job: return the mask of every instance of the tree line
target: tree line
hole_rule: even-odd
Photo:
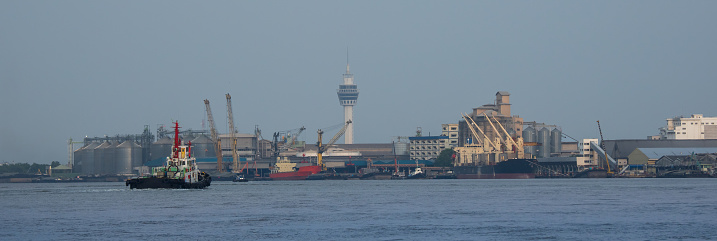
[[[50,164],[43,164],[31,163],[33,164],[25,163],[8,163],[0,165],[0,173],[10,173],[31,174],[35,174],[39,170],[44,173],[49,166],[56,167],[60,165],[59,161],[54,161]]]

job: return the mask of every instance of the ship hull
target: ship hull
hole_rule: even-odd
[[[300,167],[298,171],[292,172],[272,173],[269,177],[273,180],[306,180],[310,175],[318,173],[322,170],[320,166],[302,166],[304,167]]]
[[[130,179],[126,180],[126,186],[128,186],[132,189],[202,189],[210,186],[211,182],[211,177],[207,174],[198,182],[190,183],[186,182],[182,179],[175,179],[156,177],[143,177]]]
[[[607,170],[601,169],[587,169],[575,174],[572,178],[606,178],[608,177]]]
[[[454,172],[457,179],[531,179],[535,177],[531,163],[535,161],[534,159],[509,159],[511,160],[502,161],[495,165],[473,166],[462,166],[454,167]]]

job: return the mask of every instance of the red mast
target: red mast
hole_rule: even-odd
[[[175,133],[173,149],[173,158],[179,158],[179,151],[180,153],[179,146],[181,145],[181,141],[179,138],[179,129],[178,122],[174,122],[175,125],[174,130],[175,128]]]
[[[187,158],[191,158],[191,142],[190,140],[187,144],[188,147],[187,152]]]
[[[395,174],[398,175],[399,171],[399,169],[397,161],[397,157],[395,149],[395,144],[392,140],[392,145],[394,154]]]

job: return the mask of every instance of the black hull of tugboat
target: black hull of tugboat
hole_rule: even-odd
[[[128,186],[132,189],[202,189],[211,185],[211,177],[207,175],[201,181],[194,183],[190,183],[186,182],[182,179],[174,179],[154,177],[149,177],[135,178],[126,180],[126,186]]]

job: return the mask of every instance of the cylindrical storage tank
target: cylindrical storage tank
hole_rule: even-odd
[[[105,149],[107,149],[112,144],[106,141],[94,148],[94,165],[93,174],[104,174],[105,166],[104,168],[105,162]]]
[[[122,143],[115,148],[115,161],[114,159],[115,165],[115,173],[120,174],[133,174],[133,165],[138,156],[134,153],[139,149],[139,146],[132,141],[127,140]],[[141,152],[139,157],[141,161]]]
[[[151,144],[150,151],[150,160],[164,159],[169,156],[171,155],[172,148],[173,142],[172,138],[168,137],[165,137]]]
[[[108,147],[104,149],[104,154],[103,152],[104,159],[103,172],[101,173],[108,174],[116,174],[116,155],[117,147],[120,143],[115,141],[111,141],[109,146]]]
[[[522,131],[523,139],[524,143],[527,142],[536,142],[537,136],[536,132],[534,128],[530,126],[529,126]],[[524,146],[524,150],[526,154],[530,154],[532,156],[536,156],[537,148],[536,146]]]
[[[96,142],[91,142],[91,143],[84,147],[84,149],[82,153],[82,159],[83,163],[81,172],[84,174],[94,174],[95,163],[94,158],[94,149],[101,144]]]
[[[408,151],[409,147],[409,143],[399,142],[395,142],[394,145],[395,155],[409,155]]]
[[[135,142],[131,142],[132,144],[132,173],[134,173],[135,169],[135,168],[143,166],[143,147],[139,144]]]
[[[550,132],[548,128],[544,127],[538,131],[537,134],[537,142],[542,145],[538,148],[538,154],[537,152],[538,157],[550,157]]]
[[[82,168],[83,160],[82,162],[83,156],[83,151],[84,151],[86,146],[85,146],[73,151],[73,164],[72,169],[73,167],[73,172],[82,172]]]
[[[554,128],[551,132],[551,142],[550,140],[551,146],[551,153],[560,153],[562,150],[562,135],[561,131],[557,128]]]
[[[196,158],[216,157],[215,150],[213,143],[211,139],[205,135],[199,135],[191,141],[192,145],[192,156]]]

